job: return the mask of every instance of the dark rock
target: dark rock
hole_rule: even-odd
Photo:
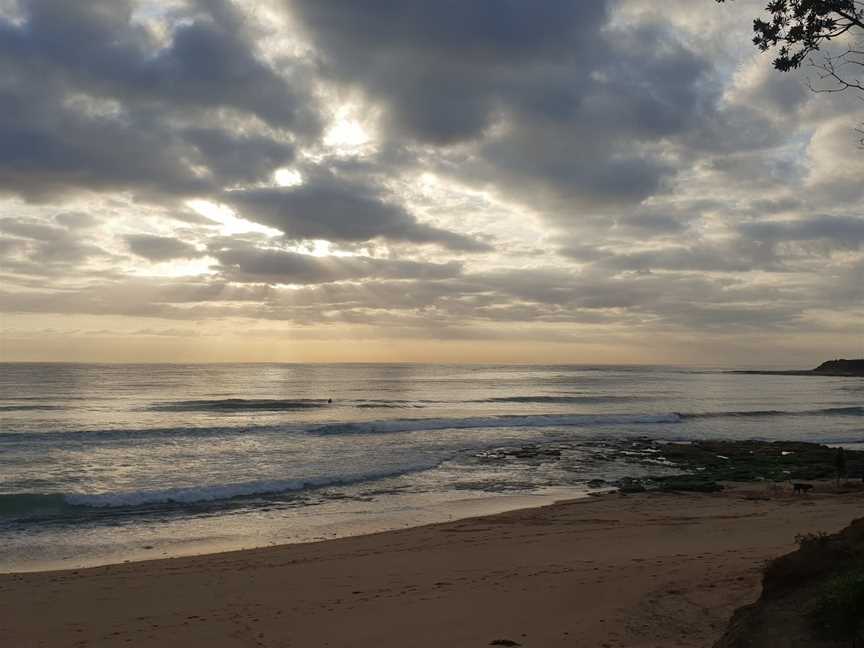
[[[682,476],[673,476],[660,478],[656,480],[659,484],[659,490],[666,492],[718,492],[723,490],[723,486],[715,481],[708,479],[702,479],[695,477],[686,475]]]
[[[618,484],[618,489],[620,493],[627,494],[646,492],[645,486],[640,482],[632,479],[627,478],[622,480]]]
[[[834,478],[836,474],[836,449],[821,444],[801,442],[729,441],[697,441],[690,444],[668,444],[659,446],[665,458],[683,470],[702,468],[698,476],[699,481],[733,481],[742,482],[764,480],[779,482],[788,480],[803,481]],[[849,474],[857,475],[864,471],[864,452],[847,450],[845,456]]]

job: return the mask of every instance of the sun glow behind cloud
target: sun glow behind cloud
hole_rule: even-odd
[[[138,277],[170,278],[191,277],[204,277],[215,273],[211,266],[215,260],[210,257],[203,257],[198,259],[184,260],[174,260],[138,266],[129,271],[129,276]]]
[[[368,144],[371,140],[370,135],[358,121],[351,119],[342,119],[329,128],[323,140],[324,144],[340,151],[349,151]]]
[[[326,131],[322,141],[325,146],[331,148],[336,154],[355,154],[367,152],[374,140],[374,135],[368,126],[364,125],[361,115],[362,111],[359,105],[348,103],[340,106],[336,111],[334,117]]]
[[[274,180],[277,185],[281,187],[292,187],[302,185],[304,180],[301,172],[296,169],[286,168],[279,168],[274,173]]]
[[[187,206],[199,214],[221,225],[220,233],[225,236],[248,233],[257,233],[272,237],[282,235],[278,230],[256,223],[247,220],[237,216],[236,212],[226,205],[200,199],[186,201]]]
[[[262,348],[287,336],[320,340],[319,358],[416,359],[435,353],[450,359],[646,360],[696,358],[695,346],[724,362],[738,349],[742,359],[770,338],[777,349],[811,349],[814,360],[859,338],[864,264],[861,179],[864,170],[852,128],[863,119],[860,102],[809,93],[800,76],[780,74],[748,44],[752,20],[765,1],[693,4],[691,0],[604,0],[555,2],[542,13],[480,0],[465,4],[402,0],[397,16],[346,1],[297,0],[262,3],[136,0],[131,22],[123,3],[102,3],[95,14],[83,3],[31,3],[0,2],[0,28],[12,33],[34,53],[53,37],[67,54],[9,60],[3,89],[24,109],[5,112],[3,133],[33,133],[46,147],[0,146],[0,190],[5,192],[0,224],[4,316],[12,329],[64,331],[88,318],[94,331],[115,327],[114,317],[125,318],[123,331],[174,330],[244,331],[233,344],[233,359],[243,359],[250,330],[259,331]],[[87,42],[62,28],[67,23],[86,27]],[[197,357],[211,358],[203,338],[196,343]]]

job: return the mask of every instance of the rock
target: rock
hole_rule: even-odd
[[[704,492],[709,493],[723,491],[723,486],[715,481],[696,478],[684,475],[686,476],[675,476],[662,478],[658,478],[659,490],[666,492]]]
[[[619,492],[624,494],[639,493],[645,492],[646,490],[645,486],[638,481],[627,478],[620,481],[618,485]]]

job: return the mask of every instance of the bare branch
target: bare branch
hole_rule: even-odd
[[[753,42],[763,53],[776,49],[774,67],[783,72],[798,68],[805,63],[817,71],[818,83],[807,78],[807,86],[815,93],[859,92],[864,101],[864,79],[860,76],[864,63],[864,40],[853,41],[843,52],[821,51],[839,38],[859,34],[864,28],[864,0],[772,0],[765,6],[766,18],[756,18],[753,23]],[[860,144],[864,147],[864,126],[854,129]],[[815,61],[812,55],[818,51],[823,55],[821,61]]]

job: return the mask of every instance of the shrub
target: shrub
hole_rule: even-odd
[[[830,536],[824,532],[820,532],[815,534],[811,533],[803,534],[799,534],[795,536],[795,541],[799,548],[806,551],[822,548],[830,541]]]
[[[832,578],[822,587],[812,614],[813,620],[820,634],[828,639],[839,640],[864,639],[864,565],[859,565],[857,568]]]
[[[795,540],[799,547],[798,551],[776,558],[767,563],[763,573],[763,585],[766,590],[774,590],[800,586],[801,584],[812,580],[826,577],[848,558],[848,547],[826,533],[808,533],[796,535]]]

